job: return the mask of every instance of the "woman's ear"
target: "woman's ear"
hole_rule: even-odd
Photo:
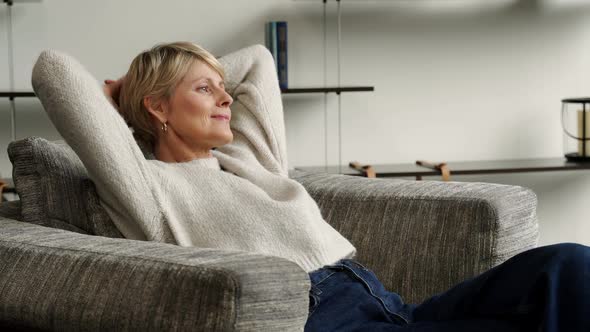
[[[162,102],[161,102],[157,100],[151,96],[147,96],[143,98],[143,102],[144,106],[148,112],[154,116],[160,123],[166,123],[167,121],[167,115],[168,117],[167,111]]]

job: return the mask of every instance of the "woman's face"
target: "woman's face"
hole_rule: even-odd
[[[231,111],[229,107],[233,101],[232,97],[225,91],[224,83],[220,74],[204,62],[196,61],[183,79],[177,86],[169,100],[163,103],[167,114],[168,130],[172,130],[174,134],[190,147],[196,150],[209,150],[230,143],[233,137],[230,127]]]

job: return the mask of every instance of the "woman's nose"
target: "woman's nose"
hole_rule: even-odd
[[[233,99],[226,91],[222,90],[221,93],[221,95],[218,100],[218,107],[228,107],[233,103]]]

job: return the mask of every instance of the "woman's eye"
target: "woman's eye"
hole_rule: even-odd
[[[204,87],[200,87],[199,90],[205,92],[210,92],[209,87],[205,86]]]

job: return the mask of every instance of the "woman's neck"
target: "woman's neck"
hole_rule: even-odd
[[[161,161],[170,163],[185,162],[196,159],[211,158],[212,154],[211,149],[207,149],[197,150],[190,147],[179,139],[174,142],[164,139],[159,139],[154,148],[154,154],[157,159]]]

